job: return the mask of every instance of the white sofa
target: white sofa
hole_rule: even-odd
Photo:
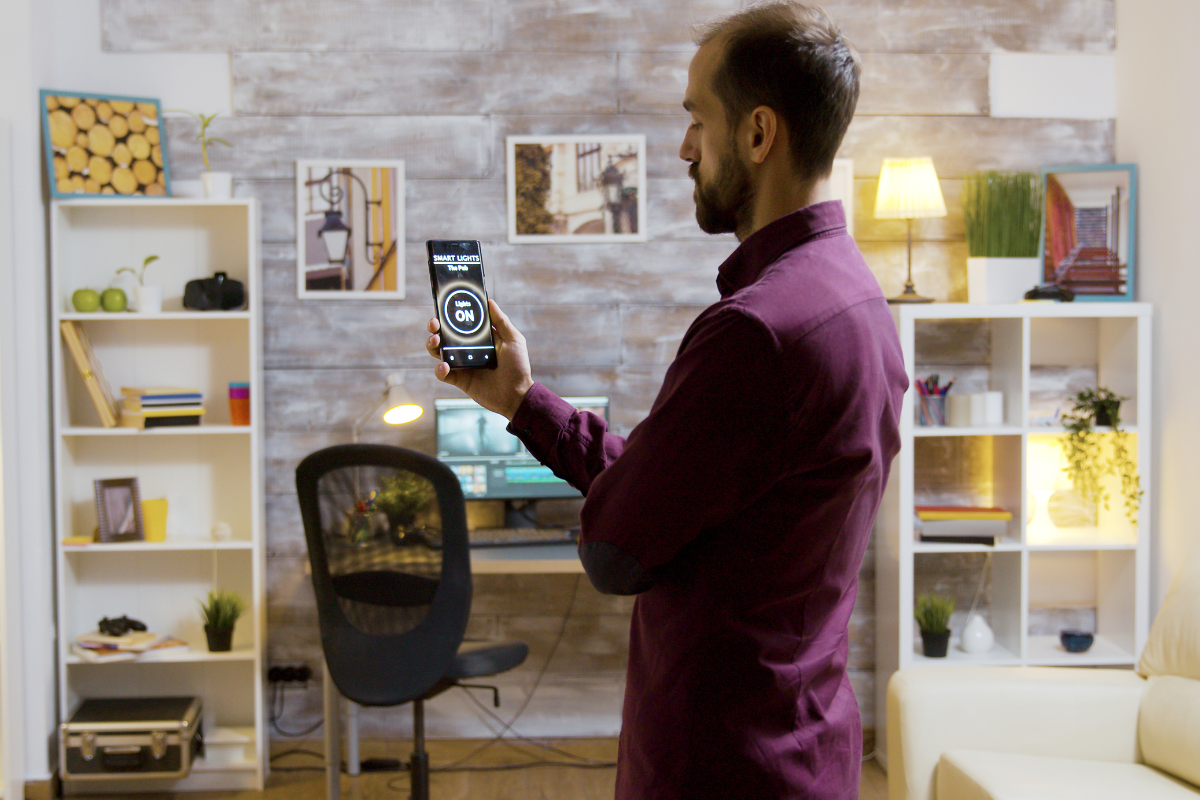
[[[1137,671],[1065,668],[927,667],[908,669],[895,673],[888,685],[887,763],[890,800],[1155,800],[1200,800],[1200,553],[1198,549],[1175,579],[1153,625]]]

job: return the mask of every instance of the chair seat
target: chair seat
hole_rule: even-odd
[[[445,680],[460,680],[495,675],[513,668],[523,663],[528,655],[528,647],[524,642],[497,640],[464,640],[460,645],[456,656],[445,675]]]
[[[1143,764],[1125,763],[971,750],[950,750],[943,754],[936,769],[937,800],[1098,800],[1129,800],[1133,798],[1153,798],[1157,800],[1200,800],[1200,789]]]

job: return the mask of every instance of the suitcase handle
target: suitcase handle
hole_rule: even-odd
[[[115,746],[101,748],[101,762],[105,767],[113,769],[135,769],[141,767],[143,762],[143,749],[135,744],[130,746]]]

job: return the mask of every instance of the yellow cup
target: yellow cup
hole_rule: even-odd
[[[164,542],[166,537],[168,502],[166,498],[160,498],[141,501],[145,541],[150,542]]]

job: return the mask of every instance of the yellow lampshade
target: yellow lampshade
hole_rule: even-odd
[[[884,159],[880,175],[874,217],[884,219],[911,219],[941,217],[948,215],[936,173],[930,157],[900,159]]]

